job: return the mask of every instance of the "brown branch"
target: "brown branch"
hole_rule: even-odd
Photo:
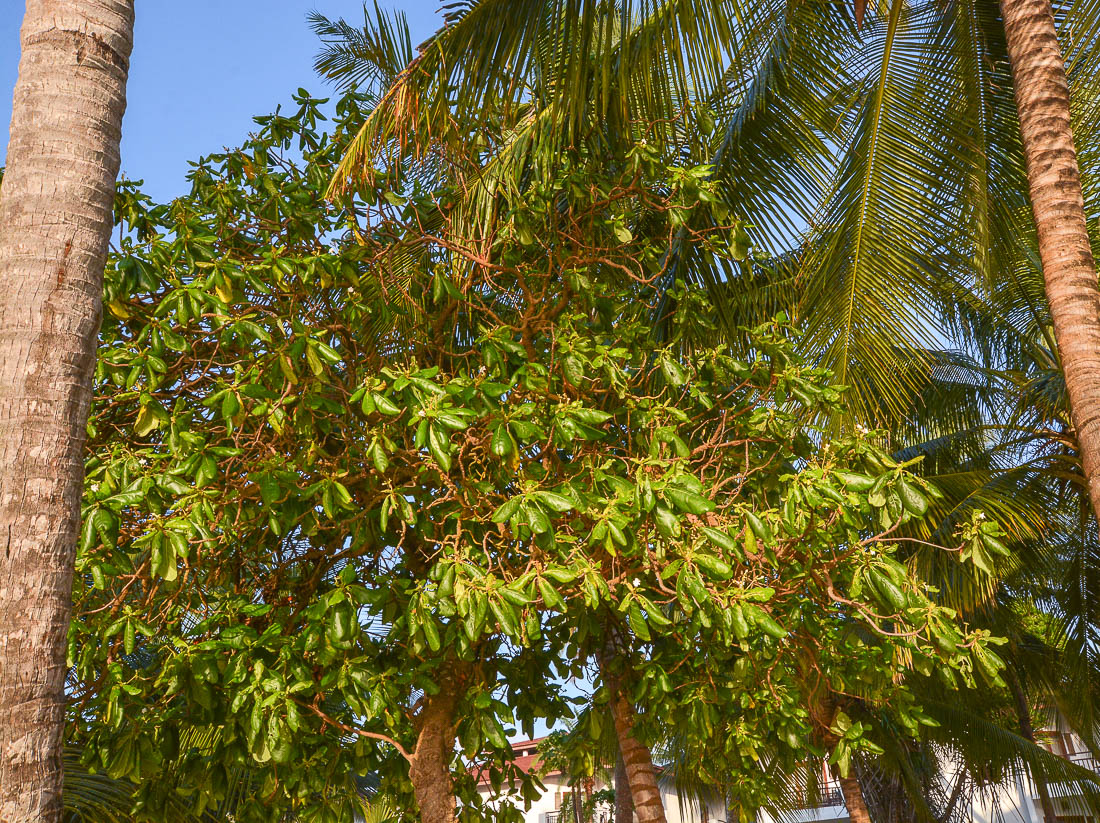
[[[326,723],[344,732],[365,738],[378,740],[392,745],[407,762],[412,763],[412,755],[397,741],[385,735],[368,731],[347,725],[329,716],[316,706],[311,704],[299,703],[314,713]]]

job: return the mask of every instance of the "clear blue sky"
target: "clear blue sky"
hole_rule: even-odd
[[[122,170],[129,178],[146,180],[146,190],[159,201],[186,191],[187,160],[239,143],[252,127],[251,117],[272,111],[280,103],[287,103],[298,86],[327,97],[327,89],[311,70],[318,43],[305,19],[313,8],[331,17],[344,17],[356,22],[363,20],[361,0],[138,0],[134,50],[131,62],[127,110],[123,125]],[[0,166],[6,154],[12,94],[17,72],[23,4],[20,0],[0,0]],[[425,40],[440,23],[437,0],[381,0],[380,5],[401,9],[407,14],[415,43]]]

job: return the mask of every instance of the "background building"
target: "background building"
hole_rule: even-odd
[[[1067,787],[1056,784],[1050,785],[1057,821],[1044,821],[1038,793],[1033,781],[1024,776],[1017,777],[978,791],[972,787],[959,797],[951,820],[972,823],[1097,823],[1096,818],[1085,813]],[[542,795],[524,814],[525,823],[573,823],[569,795],[573,789],[568,776],[557,770],[542,772],[538,746],[545,738],[514,742],[515,763],[524,772],[538,774],[546,788]],[[804,806],[779,819],[764,811],[760,812],[757,823],[847,823],[849,817],[838,782],[826,771],[820,784],[819,800],[812,803],[806,800]],[[726,810],[720,798],[704,806],[680,798],[670,780],[661,780],[661,792],[668,823],[728,823]],[[1050,751],[1100,774],[1100,764],[1073,733],[1062,731],[1050,731],[1043,735]],[[586,823],[613,823],[613,811],[609,803],[596,805],[593,815]],[[578,791],[585,793],[615,788],[613,779],[593,778],[588,785],[580,784]],[[492,794],[485,782],[480,788],[484,798]]]

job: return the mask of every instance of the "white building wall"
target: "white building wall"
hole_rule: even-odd
[[[726,820],[726,809],[721,801],[711,801],[702,806],[692,801],[681,801],[673,786],[664,781],[660,781],[659,788],[662,802],[668,823],[716,823]]]
[[[1007,781],[990,791],[976,793],[972,805],[972,815],[973,823],[1038,823],[1042,815],[1037,815],[1033,800],[1023,780],[1018,778]]]
[[[548,818],[552,819],[558,808],[563,797],[561,793],[569,790],[560,785],[558,777],[550,776],[541,779],[546,789],[541,794],[524,813],[525,823],[548,823]],[[518,798],[506,797],[490,801],[490,791],[486,788],[480,792],[488,805],[494,808],[499,808],[501,803],[509,803],[522,809],[524,804]]]
[[[844,805],[828,805],[820,807],[799,810],[794,817],[795,823],[847,823],[849,817]],[[758,817],[758,823],[781,823],[765,810],[760,810]]]

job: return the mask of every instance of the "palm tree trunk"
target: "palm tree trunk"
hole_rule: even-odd
[[[615,800],[614,823],[633,823],[634,811],[632,797],[629,786],[625,763],[621,752],[619,752],[616,761],[614,773],[614,794]]]
[[[1031,742],[1035,743],[1035,736],[1030,715],[1030,708],[1025,694],[1017,676],[1010,669],[1006,674],[1006,679],[1014,699],[1014,705],[1022,736]],[[1040,773],[1033,772],[1031,776],[1039,796],[1040,805],[1045,823],[1056,823],[1057,818],[1045,776]]]
[[[623,647],[621,637],[609,624],[603,647],[597,655],[601,675],[611,694],[610,706],[619,750],[630,791],[632,807],[638,823],[667,823],[650,749],[635,737],[634,729],[636,712],[634,707],[624,694],[621,686],[620,675],[623,657],[620,651]]]
[[[102,278],[112,224],[112,210],[133,29],[134,0],[27,0],[4,179],[0,196],[0,542],[0,718],[0,821],[59,821],[67,632],[71,609],[71,587],[83,478],[83,450],[101,308]]]
[[[633,731],[635,714],[634,708],[620,691],[617,682],[613,686],[612,709],[616,733],[623,761],[635,813],[639,823],[666,823],[664,811],[650,750],[636,738]]]
[[[838,781],[851,823],[870,823],[871,818],[855,768],[852,763],[847,777],[840,777]],[[837,745],[838,737],[832,729],[842,708],[838,703],[835,696],[828,696],[823,706],[822,716],[829,717],[822,736],[826,747],[831,749]]]
[[[839,779],[840,786],[851,823],[870,823],[871,819],[869,811],[863,795],[862,789],[853,769],[848,777]]]
[[[1069,88],[1049,0],[1001,0],[1008,52],[1013,72],[1015,95],[1047,295],[1091,503],[1100,519],[1100,289],[1086,226],[1080,176],[1070,117]]]

